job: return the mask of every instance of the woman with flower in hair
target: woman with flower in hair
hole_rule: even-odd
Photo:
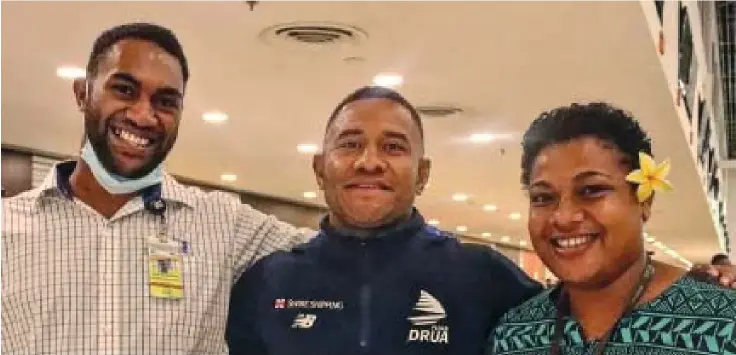
[[[523,137],[522,180],[529,197],[529,232],[534,248],[544,263],[560,280],[560,285],[546,291],[507,313],[492,334],[488,351],[493,354],[551,354],[555,355],[644,354],[658,355],[701,354],[736,354],[736,291],[694,279],[683,269],[651,260],[644,247],[643,229],[650,217],[656,192],[670,191],[671,187],[666,178],[671,166],[668,162],[654,163],[649,137],[628,113],[604,103],[564,106],[543,114],[532,123]]]

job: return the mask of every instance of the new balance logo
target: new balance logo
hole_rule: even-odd
[[[295,318],[291,328],[308,329],[312,328],[317,318],[315,314],[305,314],[299,313]]]
[[[439,301],[428,292],[421,290],[419,299],[413,309],[413,315],[407,318],[415,327],[410,329],[407,342],[449,343],[449,326],[436,324],[447,317],[445,309]]]

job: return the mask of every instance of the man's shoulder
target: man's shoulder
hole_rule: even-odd
[[[211,215],[216,214],[227,214],[235,218],[250,218],[260,220],[265,219],[266,215],[246,203],[242,202],[240,195],[238,193],[219,190],[205,190],[200,187],[184,184],[169,176],[164,182],[163,187],[163,198],[166,200],[181,202],[191,207],[198,213]]]
[[[11,197],[6,197],[2,198],[2,209],[3,215],[10,214],[16,215],[19,214],[31,214],[40,201],[42,189],[39,187],[23,192]]]
[[[479,268],[482,272],[486,272],[492,275],[505,275],[525,281],[529,280],[528,276],[512,261],[507,257],[497,250],[487,245],[474,243],[460,243],[460,248],[463,252],[463,257],[473,261]]]

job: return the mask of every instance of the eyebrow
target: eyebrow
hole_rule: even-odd
[[[385,131],[384,134],[387,138],[392,138],[401,140],[406,143],[409,143],[409,140],[406,134],[400,132],[390,131]]]
[[[573,179],[579,181],[590,177],[597,176],[602,176],[607,178],[611,178],[612,177],[608,174],[598,171],[593,170],[590,170],[579,173]]]
[[[128,82],[138,87],[142,86],[141,85],[140,81],[132,75],[128,73],[122,72],[112,74],[112,78],[119,80]],[[157,89],[154,95],[168,95],[175,96],[182,99],[183,95],[178,89],[168,86],[164,86]]]
[[[611,176],[605,173],[598,171],[593,170],[590,170],[579,173],[572,178],[576,181],[579,181],[590,177],[597,176],[601,176],[611,178]],[[529,189],[536,187],[539,188],[553,188],[549,182],[543,180],[541,181],[535,181],[529,185]]]
[[[337,137],[335,139],[337,140],[350,136],[360,135],[363,134],[363,131],[359,129],[348,129],[339,133]]]

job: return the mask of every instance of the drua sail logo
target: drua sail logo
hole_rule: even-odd
[[[445,325],[438,325],[439,322],[447,317],[445,309],[439,301],[431,294],[421,289],[419,298],[413,309],[412,315],[407,318],[413,325],[409,332],[407,342],[449,343],[449,327]]]

